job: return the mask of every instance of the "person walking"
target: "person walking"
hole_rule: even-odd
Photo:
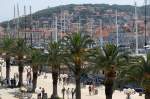
[[[27,80],[27,85],[30,85],[31,83],[31,69],[29,67],[27,70],[27,78],[26,76]]]
[[[43,87],[41,91],[42,95],[42,99],[44,99],[45,91],[45,89]]]
[[[91,95],[91,91],[92,91],[90,84],[89,86],[89,95]]]
[[[41,95],[42,97],[42,88],[41,87],[37,87],[35,90],[35,91],[37,94],[37,99],[42,99]]]
[[[71,91],[72,97],[72,99],[74,99],[74,95],[75,91],[73,87]]]
[[[69,87],[66,91],[67,98],[69,99],[70,90]]]
[[[63,98],[64,99],[65,94],[65,90],[66,90],[64,86],[62,90]]]
[[[95,87],[93,83],[91,90],[94,96],[95,92]]]

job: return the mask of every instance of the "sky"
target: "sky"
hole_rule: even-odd
[[[36,11],[44,9],[49,7],[53,7],[61,5],[74,4],[88,4],[86,3],[91,4],[109,4],[113,5],[111,4],[127,5],[133,5],[134,3],[134,1],[136,1],[138,6],[140,6],[144,4],[144,0],[0,0],[0,22],[12,19],[14,16],[14,5],[17,5],[18,2],[19,5],[20,15],[23,15],[24,10],[23,10],[25,5],[27,9],[27,14],[29,14],[29,7],[31,4],[32,8],[32,12],[36,12]],[[148,0],[149,1],[150,3],[150,0]]]

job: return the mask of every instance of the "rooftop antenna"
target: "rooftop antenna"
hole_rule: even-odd
[[[117,48],[119,45],[119,41],[118,36],[119,38],[118,29],[118,11],[116,9],[116,31],[117,39],[116,44],[117,42]]]

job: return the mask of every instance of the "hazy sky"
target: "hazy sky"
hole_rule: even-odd
[[[28,10],[27,12],[29,13],[29,6],[31,5],[32,7],[33,12],[46,8],[49,6],[50,7],[58,6],[59,5],[74,4],[84,4],[82,3],[86,4],[84,3],[100,4],[102,3],[109,4],[118,4],[125,5],[123,4],[129,5],[133,5],[134,3],[134,1],[138,1],[137,2],[139,6],[144,4],[144,0],[4,0],[0,0],[0,22],[6,20],[12,19],[13,18],[13,14],[14,4],[18,4],[17,3],[19,4],[20,12],[21,16],[23,13],[23,7],[25,4],[28,8],[27,10]],[[150,0],[147,0],[149,1],[150,1]]]

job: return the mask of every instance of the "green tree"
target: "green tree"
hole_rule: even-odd
[[[24,64],[25,58],[24,60],[25,57],[23,56],[26,56],[28,52],[28,47],[27,47],[24,39],[20,39],[20,38],[16,40],[15,45],[13,52],[15,53],[17,59],[16,59],[18,64],[19,78],[18,87],[21,87],[23,84],[23,76]]]
[[[1,53],[5,53],[4,57],[6,62],[6,79],[10,79],[10,58],[12,54],[12,49],[14,45],[14,39],[7,37],[3,39],[2,44]]]
[[[37,82],[38,74],[39,66],[43,65],[45,61],[42,59],[44,59],[44,55],[40,49],[31,49],[30,53],[31,52],[30,54],[31,64],[30,64],[32,69],[33,75],[32,86],[33,84],[32,91],[34,92],[37,86]]]
[[[105,91],[106,99],[112,99],[113,92],[114,86],[114,82],[117,76],[117,72],[119,72],[119,71],[121,67],[121,66],[125,66],[127,62],[127,56],[123,53],[120,52],[118,47],[112,44],[107,44],[103,46],[103,48],[97,51],[98,53],[96,55],[96,60],[95,58],[96,63],[96,67],[95,69],[99,70],[103,70],[104,72],[105,79],[104,83],[105,87]]]
[[[82,72],[85,70],[84,65],[84,64],[88,59],[87,55],[88,57],[89,51],[88,46],[92,44],[90,43],[93,43],[93,40],[89,37],[91,36],[83,35],[80,33],[75,33],[71,35],[67,35],[64,39],[63,45],[65,46],[64,51],[64,57],[65,63],[69,68],[70,69],[71,69],[75,76],[76,88],[76,99],[81,99],[81,91],[80,80]]]
[[[144,90],[145,95],[145,99],[149,99],[150,97],[150,53],[148,53],[146,58],[142,57],[143,56],[139,57],[132,57],[135,59],[132,63],[132,64],[127,70],[125,75],[124,76],[128,81],[133,82],[142,87]]]
[[[57,99],[58,98],[57,89],[57,85],[59,73],[59,69],[62,62],[63,57],[62,56],[60,42],[51,42],[50,44],[49,42],[48,51],[48,65],[51,66],[52,72],[53,86],[53,92],[51,96],[52,99]]]

